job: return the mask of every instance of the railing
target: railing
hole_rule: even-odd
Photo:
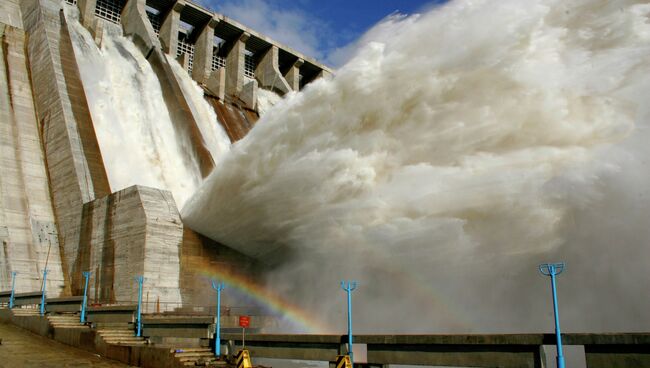
[[[178,57],[184,54],[188,54],[188,73],[191,73],[193,67],[194,49],[194,45],[189,42],[187,37],[185,33],[179,32],[178,40],[177,45],[177,51],[176,56]]]
[[[158,36],[160,32],[161,25],[160,12],[152,8],[148,7],[146,7],[146,11],[147,17],[154,30],[155,34]]]
[[[254,57],[252,52],[248,50],[245,50],[244,57],[244,74],[245,78],[251,79],[255,79],[255,71],[256,67]]]
[[[101,18],[116,24],[120,24],[121,12],[126,2],[125,0],[97,0],[95,11],[95,15]]]

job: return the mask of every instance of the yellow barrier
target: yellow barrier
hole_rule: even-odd
[[[351,360],[350,359],[349,355],[338,355],[337,357],[336,364],[336,368],[352,368]]]
[[[236,358],[236,364],[237,368],[252,368],[252,365],[250,355],[248,350],[241,350],[237,353]]]

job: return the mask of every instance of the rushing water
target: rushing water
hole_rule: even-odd
[[[552,325],[548,280],[539,275],[536,267],[540,262],[565,260],[568,268],[559,278],[561,313],[567,331],[641,330],[650,328],[648,288],[650,281],[650,227],[647,220],[650,209],[649,125],[650,59],[650,3],[628,0],[470,0],[454,1],[414,18],[394,19],[370,32],[370,41],[331,81],[318,80],[301,93],[278,103],[222,162],[186,206],[183,220],[197,231],[277,266],[268,285],[330,323],[333,330],[345,330],[344,296],[338,285],[340,279],[357,278],[360,286],[354,294],[358,331],[438,332],[451,331],[551,331]]]
[[[175,130],[168,108],[165,103],[158,78],[145,58],[132,42],[121,35],[119,28],[105,27],[101,48],[97,47],[90,33],[78,22],[76,10],[66,6],[66,15],[80,73],[111,188],[114,192],[135,184],[170,190],[180,208],[203,180],[189,142],[185,142]],[[190,103],[204,138],[215,162],[229,149],[229,142],[214,113],[196,90],[196,86],[185,73],[177,76]]]

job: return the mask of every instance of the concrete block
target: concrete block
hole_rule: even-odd
[[[222,101],[224,101],[225,97],[226,76],[226,72],[225,68],[219,68],[219,69],[212,71],[206,83],[206,87],[208,90]]]
[[[88,295],[91,301],[105,303],[137,301],[137,286],[133,277],[140,275],[144,275],[143,295],[147,295],[150,300],[160,300],[163,311],[181,303],[179,288],[179,250],[183,235],[183,227],[177,208],[170,192],[141,186],[134,186],[84,205],[84,218],[82,229],[84,240],[74,272],[75,276],[86,270],[95,270],[91,277]],[[74,277],[72,288],[76,293],[82,292],[82,277]]]
[[[176,61],[180,64],[185,71],[188,71],[189,69],[189,55],[185,53],[182,53],[182,54],[176,57]]]
[[[273,90],[283,95],[293,89],[291,87],[287,82],[279,70],[279,48],[273,44],[258,61],[255,75],[261,87]]]
[[[257,92],[258,84],[256,80],[250,80],[244,86],[239,96],[240,100],[245,103],[246,107],[252,109],[256,109],[257,96]]]
[[[80,16],[80,20],[83,26],[89,30],[94,34],[94,26],[96,22],[95,13],[96,5],[98,0],[77,0],[77,7],[79,8]]]
[[[288,83],[290,87],[293,91],[299,91],[300,87],[300,67],[304,64],[304,60],[299,58],[293,64],[288,70],[286,74],[285,73],[285,78]]]
[[[250,33],[244,32],[236,39],[231,41],[230,49],[226,57],[226,94],[237,97],[244,87],[245,79],[244,75],[245,61],[245,48],[246,42],[250,37]]]
[[[216,15],[208,21],[199,34],[196,40],[195,45],[194,58],[193,62],[192,77],[198,84],[205,84],[211,73],[211,69],[214,46],[214,35],[215,27],[219,21],[219,17]]]
[[[145,56],[151,55],[152,50],[161,48],[160,42],[156,35],[154,30],[147,18],[146,11],[146,0],[127,0],[121,14],[121,19],[124,35],[131,38],[135,44]]]
[[[164,16],[159,33],[159,37],[161,41],[163,51],[171,56],[175,57],[177,48],[180,19],[180,13],[185,5],[185,1],[181,0],[177,0],[174,4]]]

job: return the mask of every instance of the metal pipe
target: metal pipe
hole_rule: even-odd
[[[83,271],[83,276],[85,279],[85,283],[83,297],[81,310],[80,323],[83,324],[86,322],[85,319],[85,315],[87,303],[87,293],[89,281],[90,273],[89,271],[85,271],[84,273]]]
[[[221,296],[221,292],[226,286],[222,283],[218,283],[213,280],[212,285],[213,289],[217,291],[216,319],[215,342],[215,355],[219,358],[221,355],[221,349],[220,326],[220,314]]]
[[[46,280],[48,271],[47,271],[46,267],[43,272],[43,276],[42,293],[40,309],[40,315],[44,317],[45,312],[45,308],[46,290]]]
[[[136,277],[136,281],[138,282],[138,299],[136,323],[137,323],[137,337],[141,337],[142,329],[141,317],[142,309],[142,301],[143,285],[144,277],[141,275]]]
[[[12,286],[9,304],[9,309],[12,309],[14,305],[15,289],[15,281],[17,273],[16,271],[12,271]]]
[[[347,307],[348,313],[347,317],[348,327],[348,354],[350,357],[350,361],[353,368],[354,366],[353,352],[352,349],[353,344],[352,321],[352,305],[351,292],[355,290],[357,286],[356,281],[342,281],[341,284],[342,289],[347,292]]]
[[[565,364],[561,337],[561,333],[559,317],[559,311],[557,298],[556,275],[559,275],[564,269],[564,263],[558,263],[554,264],[543,264],[539,266],[539,270],[543,275],[550,276],[551,280],[552,293],[553,301],[554,317],[556,341],[557,351],[557,355],[556,359],[558,368],[564,368]]]

